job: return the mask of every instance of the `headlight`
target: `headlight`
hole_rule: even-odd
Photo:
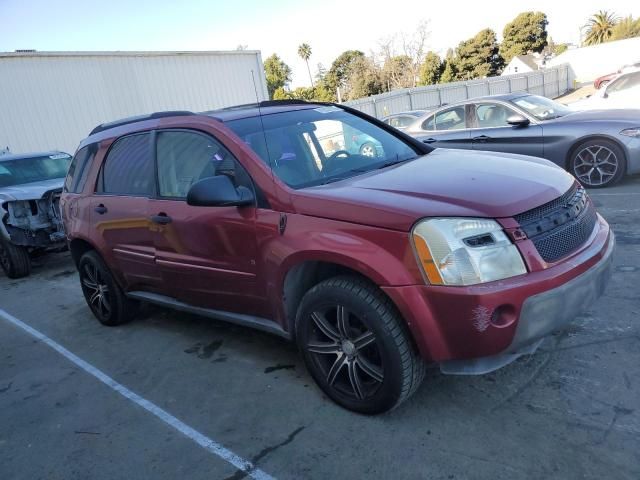
[[[640,127],[636,127],[632,128],[628,128],[621,131],[620,134],[623,135],[631,137],[640,137]]]
[[[430,284],[439,285],[472,285],[506,278],[526,273],[527,271],[522,258],[515,245],[511,243],[499,224],[493,220],[466,218],[439,218],[422,220],[413,228],[412,237],[414,247],[423,272]]]

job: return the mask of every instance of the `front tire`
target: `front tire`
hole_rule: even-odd
[[[614,185],[619,182],[624,175],[626,170],[626,162],[623,150],[615,142],[605,139],[593,139],[581,143],[572,150],[569,163],[570,171],[585,187],[592,188],[602,188]]]
[[[361,146],[359,151],[360,155],[368,157],[378,157],[376,148],[374,144],[370,142],[366,142],[368,143],[365,143]]]
[[[7,276],[12,279],[16,279],[28,276],[30,273],[31,267],[31,263],[28,251],[25,247],[13,244],[5,239],[0,239],[0,265]]]
[[[108,268],[98,254],[94,251],[90,251],[81,256],[78,266],[81,286],[87,304],[96,318],[105,326],[116,326],[130,321],[137,312],[138,303],[127,298],[122,290],[118,285]]]
[[[309,372],[322,390],[334,401],[347,409],[364,414],[378,414],[395,408],[415,392],[424,377],[425,365],[412,343],[403,320],[390,300],[376,287],[357,277],[342,276],[326,280],[315,286],[305,294],[298,310],[296,321],[296,339]]]

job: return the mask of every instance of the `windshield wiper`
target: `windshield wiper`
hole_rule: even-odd
[[[348,178],[353,174],[361,173],[365,173],[370,171],[377,170],[385,168],[412,160],[418,157],[411,157],[403,159],[399,159],[397,154],[395,160],[390,160],[374,166],[373,167],[369,165],[347,170],[337,175],[326,179],[320,184],[323,185],[331,183]]]
[[[418,157],[411,157],[403,159],[399,159],[397,155],[396,154],[396,159],[385,162],[375,167],[375,169],[381,169],[386,168],[391,166],[409,161],[414,159]]]

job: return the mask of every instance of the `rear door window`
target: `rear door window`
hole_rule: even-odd
[[[108,153],[102,169],[99,184],[99,192],[110,194],[130,196],[153,196],[155,189],[155,178],[153,162],[151,137],[151,133],[139,133],[120,138],[111,147]]]
[[[407,116],[400,116],[398,117],[394,117],[390,119],[388,123],[392,126],[398,128],[404,128],[409,126],[415,119],[415,117]]]
[[[435,115],[435,126],[436,130],[454,130],[466,128],[465,121],[465,106],[458,106],[443,111]]]

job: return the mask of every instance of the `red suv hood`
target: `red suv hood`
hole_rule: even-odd
[[[431,153],[408,162],[326,185],[299,190],[293,195],[294,207],[298,213],[356,223],[408,231],[418,218],[438,216],[510,217],[553,200],[568,190],[575,180],[571,175],[550,162],[539,158],[503,153],[445,149],[437,149]]]

